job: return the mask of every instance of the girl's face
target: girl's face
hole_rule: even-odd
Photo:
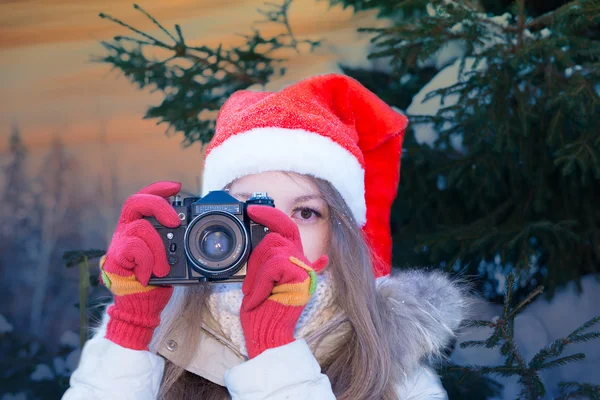
[[[275,207],[290,217],[298,226],[302,242],[305,257],[311,262],[315,261],[326,252],[329,241],[329,209],[315,184],[307,178],[299,174],[278,172],[265,172],[258,174],[246,176],[233,182],[229,189],[229,193],[238,200],[245,201],[251,196],[252,192],[265,192],[274,199]]]

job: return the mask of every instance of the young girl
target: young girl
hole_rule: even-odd
[[[223,189],[242,202],[254,192],[266,192],[274,199],[275,208],[257,205],[248,207],[249,218],[271,230],[250,255],[243,284],[226,283],[171,287],[147,285],[151,275],[164,276],[170,272],[162,240],[144,216],[155,216],[163,226],[174,228],[180,224],[177,214],[165,199],[179,192],[179,183],[159,181],[127,199],[107,254],[101,261],[102,280],[114,295],[114,304],[108,307],[101,329],[85,344],[80,364],[63,399],[440,399],[447,397],[436,374],[427,366],[449,343],[464,316],[467,301],[463,291],[440,272],[404,271],[391,276],[390,208],[395,197],[399,178],[401,146],[407,120],[353,79],[338,74],[308,78],[276,93],[239,91],[222,106],[205,161],[203,194]]]

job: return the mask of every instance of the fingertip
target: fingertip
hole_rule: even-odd
[[[159,181],[151,184],[143,188],[136,193],[141,194],[150,194],[159,196],[164,197],[169,197],[174,195],[180,192],[182,185],[180,182],[172,181]]]
[[[159,190],[160,184],[162,182],[154,182],[150,184],[145,186],[139,190],[136,194],[145,194],[152,193],[158,190]]]
[[[145,268],[137,268],[134,270],[136,277],[136,278],[145,288],[148,284],[149,280],[151,276],[151,271]]]
[[[154,275],[160,278],[167,276],[170,272],[170,267],[167,261],[163,262],[159,262],[154,273]]]
[[[247,285],[246,280],[244,280],[244,283],[242,285],[242,294],[245,296],[249,295],[250,290],[251,286],[249,283]]]
[[[178,215],[173,216],[175,217],[169,218],[169,224],[165,225],[166,227],[174,229],[179,227],[181,224],[181,220]]]
[[[160,195],[165,198],[173,196],[177,194],[181,191],[182,184],[180,182],[172,181],[163,181],[158,183],[162,184],[160,186]]]
[[[323,255],[314,263],[313,264],[313,270],[314,268],[315,272],[319,272],[323,270],[327,265],[329,261],[328,257],[327,255]]]
[[[260,218],[260,211],[260,207],[257,205],[249,205],[247,208],[247,213],[250,218],[254,220],[256,216],[256,218]]]
[[[175,209],[167,201],[164,204],[159,207],[161,208],[156,211],[155,216],[158,222],[162,225],[166,227],[174,229],[181,225],[181,219],[179,215]]]
[[[297,225],[282,211],[276,208],[262,205],[252,205],[248,207],[247,212],[250,218],[257,223],[266,226],[272,232],[277,232],[287,239],[294,241],[299,240],[299,233]]]
[[[244,298],[242,302],[241,310],[246,312],[251,311],[260,305],[263,301],[258,297],[256,293],[248,293],[248,294],[244,296]]]
[[[176,194],[180,192],[182,187],[182,183],[181,182],[171,181],[167,181],[170,185],[172,190],[176,193],[173,194]]]
[[[271,215],[275,215],[284,214],[280,210],[274,207],[263,205],[250,205],[247,207],[248,215],[250,216],[254,215],[255,217],[260,219],[264,219]]]

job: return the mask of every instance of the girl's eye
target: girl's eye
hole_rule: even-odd
[[[294,210],[294,216],[299,219],[304,221],[308,221],[313,220],[322,216],[321,213],[316,210],[312,209],[313,208],[303,207],[305,208],[301,208]]]
[[[301,217],[304,219],[309,219],[312,215],[313,214],[312,211],[308,210],[305,209],[300,212]]]

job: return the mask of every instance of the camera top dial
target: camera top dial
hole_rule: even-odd
[[[269,195],[265,192],[253,192],[251,197],[245,202],[249,205],[266,205],[274,207],[274,200],[268,196]]]

